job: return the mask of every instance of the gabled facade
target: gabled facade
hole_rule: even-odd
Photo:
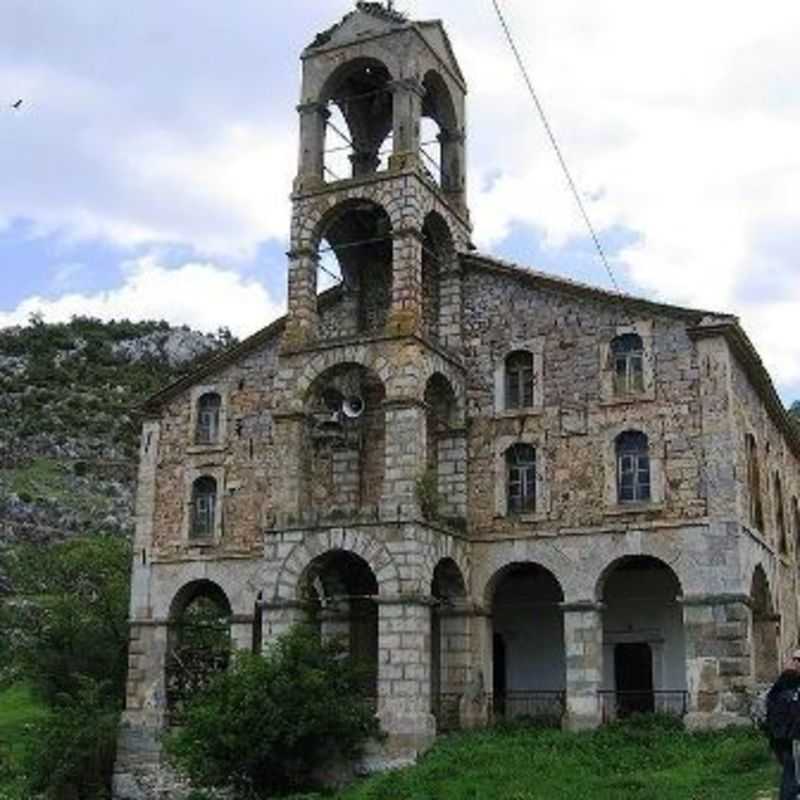
[[[797,644],[800,443],[754,350],[732,316],[640,301],[523,269],[473,252],[466,198],[465,83],[442,24],[410,21],[376,3],[362,3],[337,26],[321,34],[303,54],[299,167],[294,186],[287,316],[150,401],[142,438],[131,616],[132,632],[128,695],[116,782],[117,797],[139,797],[158,761],[158,736],[181,697],[173,660],[198,604],[218,608],[217,621],[234,648],[260,649],[294,623],[313,616],[323,636],[342,635],[355,655],[372,665],[377,714],[389,736],[379,760],[413,758],[445,726],[478,726],[499,715],[555,713],[571,728],[591,727],[628,710],[669,710],[700,727],[747,719],[750,691],[776,674],[781,654]],[[332,108],[345,120],[351,170],[345,177],[328,175]],[[338,286],[321,293],[320,276],[329,254],[336,256]],[[420,132],[433,123],[439,133],[431,166]]]

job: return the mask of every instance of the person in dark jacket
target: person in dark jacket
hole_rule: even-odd
[[[795,738],[775,738],[770,735],[770,746],[776,757],[782,766],[782,778],[780,796],[780,800],[798,800],[800,796],[800,786],[797,760],[800,755],[800,742]],[[766,705],[768,710],[776,702],[779,695],[785,691],[800,690],[800,649],[794,651],[785,668],[767,694]]]

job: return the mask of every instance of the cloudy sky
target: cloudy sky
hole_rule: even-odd
[[[4,0],[0,6],[0,326],[25,321],[34,310],[55,321],[79,312],[102,317],[161,318],[212,330],[223,324],[243,336],[272,320],[284,308],[288,195],[295,167],[299,53],[314,36],[353,7],[347,0],[137,0]],[[800,398],[800,52],[800,4],[793,0],[672,0],[502,0],[544,105],[624,289],[645,297],[737,313],[758,346],[786,401]],[[609,286],[505,44],[489,0],[397,0],[397,7],[415,16],[444,18],[469,82],[470,199],[477,246],[494,254],[603,286]]]

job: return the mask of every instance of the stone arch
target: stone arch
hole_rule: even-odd
[[[434,575],[437,565],[444,560],[449,560],[454,563],[463,577],[468,595],[471,582],[472,566],[464,544],[457,539],[447,536],[437,536],[432,549],[424,565],[421,579],[422,583],[421,590],[426,591],[432,584],[434,580]]]
[[[566,688],[566,655],[562,604],[564,600],[563,587],[553,572],[536,562],[519,560],[508,564],[494,574],[488,584],[488,606],[491,610],[492,640],[492,688],[496,715],[507,718],[522,716],[559,717],[560,713],[561,694]]]
[[[361,558],[370,568],[377,579],[379,596],[396,596],[400,594],[400,577],[398,568],[391,554],[384,544],[357,530],[336,530],[307,535],[302,542],[298,543],[280,565],[276,582],[275,599],[281,601],[299,602],[303,601],[301,587],[303,574],[310,563],[319,556],[331,551],[346,551]]]
[[[597,593],[602,602],[604,718],[636,712],[679,712],[683,709],[687,685],[686,664],[686,641],[681,600],[683,589],[679,578],[671,566],[661,559],[642,555],[627,555],[616,559],[604,569],[598,580]]]
[[[675,574],[683,595],[704,594],[707,590],[706,577],[702,570],[695,569],[689,561],[681,544],[667,541],[662,537],[644,536],[627,539],[621,544],[610,548],[605,557],[597,558],[592,566],[596,568],[584,574],[576,599],[590,599],[596,602],[601,602],[603,585],[609,574],[623,561],[630,558],[645,557],[661,562]]]
[[[226,593],[219,584],[206,578],[201,578],[190,581],[179,588],[173,597],[169,607],[169,620],[172,621],[180,617],[193,602],[200,597],[207,597],[217,603],[222,608],[226,610],[228,617],[233,615],[231,604]]]
[[[670,563],[663,558],[648,552],[643,552],[639,553],[632,553],[620,555],[615,558],[604,566],[596,580],[594,596],[598,602],[602,602],[606,582],[613,572],[621,566],[631,563],[638,560],[645,562],[657,562],[665,569],[669,571],[674,577],[678,587],[678,595],[683,595],[685,592],[683,584],[679,575]]]
[[[541,568],[552,575],[568,602],[573,594],[574,576],[568,571],[571,564],[563,554],[556,550],[549,548],[536,548],[530,552],[526,553],[510,548],[500,557],[494,560],[488,572],[480,575],[480,579],[488,574],[484,582],[479,582],[475,587],[475,600],[487,608],[491,607],[492,599],[498,581],[510,569],[520,564],[531,564]]]
[[[205,686],[214,675],[228,666],[232,644],[231,638],[232,608],[228,596],[218,584],[208,579],[199,579],[184,584],[176,593],[170,605],[167,644],[167,656],[165,660],[165,682],[168,714],[171,722],[179,721],[185,701],[195,692]]]
[[[448,382],[453,391],[456,404],[456,413],[454,424],[462,425],[466,414],[466,396],[463,373],[458,369],[443,359],[436,357],[431,359],[427,359],[419,365],[418,399],[424,400],[424,394],[431,379],[438,374]]]
[[[779,646],[780,636],[779,631],[780,617],[776,612],[772,591],[767,572],[759,562],[753,571],[749,590],[752,620],[752,673],[756,683],[771,683],[779,669]]]
[[[467,588],[463,572],[452,557],[443,557],[435,565],[429,591],[433,600],[431,607],[431,659],[430,680],[431,710],[437,722],[437,729],[441,731],[454,728],[458,721],[458,703],[468,680],[468,673],[470,662],[470,628],[466,614]]]
[[[335,194],[336,201],[334,204],[317,202],[300,204],[293,222],[293,247],[298,250],[316,253],[328,227],[340,215],[347,212],[348,208],[356,207],[359,203],[372,205],[386,214],[391,224],[391,231],[402,230],[403,224],[402,203],[384,193],[379,187],[359,186],[349,191]]]

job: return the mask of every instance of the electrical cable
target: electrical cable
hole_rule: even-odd
[[[509,26],[505,18],[497,0],[491,0],[511,50],[515,58],[534,103],[570,188],[602,262],[616,291],[622,293],[613,271],[575,183],[554,133],[549,123],[547,116],[535,90],[527,68],[517,47]]]

